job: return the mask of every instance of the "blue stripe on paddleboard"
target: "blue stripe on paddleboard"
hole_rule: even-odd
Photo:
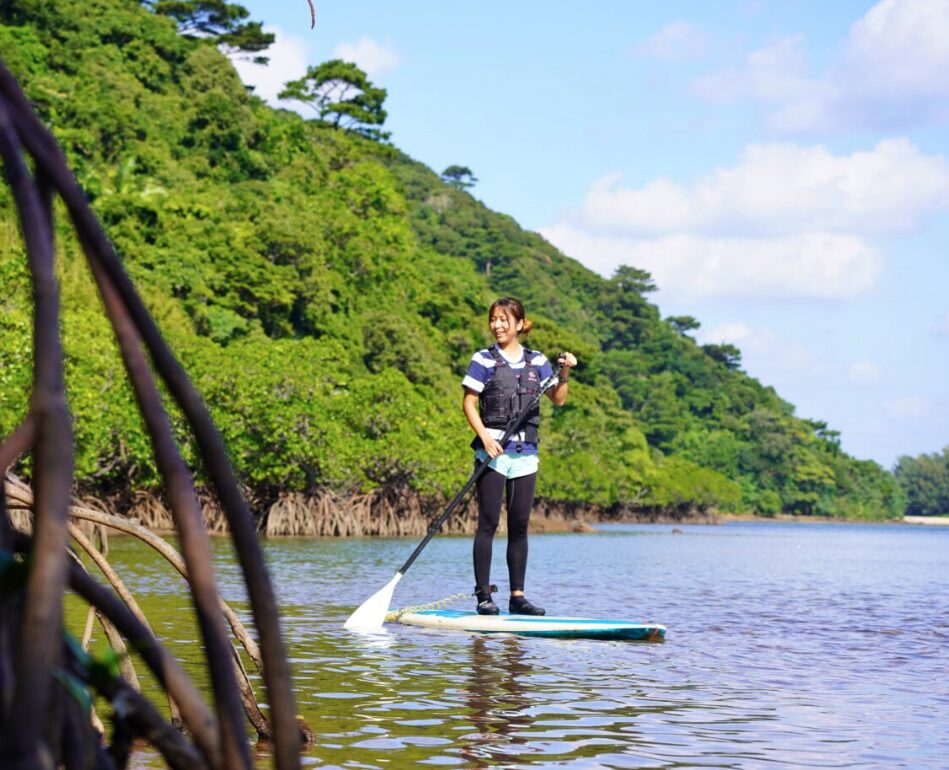
[[[492,635],[512,635],[568,639],[633,640],[661,641],[665,638],[666,630],[664,626],[653,623],[639,623],[591,619],[500,614],[495,616],[481,616],[471,611],[445,610],[423,610],[403,615],[400,619],[402,623],[424,627],[430,630],[451,630]],[[433,619],[431,625],[413,620],[422,616]]]
[[[562,623],[566,625],[579,625],[621,627],[643,626],[654,627],[658,624],[631,621],[604,619],[593,619],[550,616],[529,616],[504,613],[494,616],[479,616],[473,611],[447,610],[423,610],[412,614],[458,619],[472,616],[503,619],[507,623]]]

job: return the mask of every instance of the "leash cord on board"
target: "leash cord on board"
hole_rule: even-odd
[[[423,604],[410,606],[399,609],[389,611],[385,617],[385,622],[396,621],[403,615],[409,613],[433,609],[438,609],[454,601],[474,596],[473,592],[462,592],[431,602]]]

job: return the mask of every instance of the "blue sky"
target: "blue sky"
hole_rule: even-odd
[[[949,77],[949,4],[945,0],[669,2],[595,2],[586,6],[556,1],[454,3],[317,0],[317,28],[311,31],[306,0],[244,0],[252,15],[278,34],[266,69],[239,61],[241,76],[273,103],[281,84],[330,57],[357,61],[389,94],[386,104],[393,144],[438,171],[453,163],[469,166],[480,180],[473,194],[607,277],[623,262],[650,270],[660,287],[655,299],[664,315],[694,315],[701,323],[699,342],[730,342],[743,350],[743,368],[797,406],[798,415],[825,420],[841,433],[844,450],[891,467],[899,455],[936,452],[949,443]]]

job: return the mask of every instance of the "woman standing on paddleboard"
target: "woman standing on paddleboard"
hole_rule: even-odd
[[[546,610],[535,606],[523,596],[528,551],[527,534],[538,469],[538,428],[540,421],[539,403],[504,448],[498,443],[512,415],[518,414],[540,390],[540,384],[554,373],[548,360],[543,354],[521,346],[518,335],[527,335],[532,327],[521,302],[508,296],[494,301],[489,310],[489,327],[497,343],[475,353],[462,383],[464,388],[463,411],[476,436],[472,444],[477,462],[490,461],[489,469],[477,482],[479,515],[473,550],[478,614],[497,615],[500,610],[491,598],[490,574],[493,538],[499,522],[502,497],[506,497],[508,529],[507,561],[510,581],[509,611],[513,614],[544,615]],[[576,366],[577,360],[571,353],[563,353],[558,361],[562,366],[558,385],[546,392],[555,405],[563,405],[567,397],[570,368]]]

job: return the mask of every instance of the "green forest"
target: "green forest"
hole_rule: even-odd
[[[539,497],[549,505],[582,506],[615,517],[634,510],[747,512],[873,519],[902,516],[908,500],[895,475],[875,463],[847,456],[827,422],[796,417],[793,405],[743,371],[736,347],[698,344],[692,335],[700,322],[690,317],[664,317],[649,296],[656,288],[649,274],[629,265],[606,280],[476,199],[470,169],[452,166],[443,176],[401,153],[382,130],[385,92],[364,80],[357,99],[341,110],[320,102],[311,119],[269,107],[245,88],[221,47],[261,53],[260,28],[237,16],[190,35],[177,3],[142,4],[136,0],[5,0],[0,9],[0,54],[50,127],[150,309],[206,399],[244,484],[263,502],[282,492],[358,494],[383,489],[438,502],[453,494],[471,471],[470,430],[462,415],[460,382],[472,353],[488,341],[486,311],[494,297],[512,294],[523,301],[535,326],[527,344],[549,355],[571,349],[580,360],[565,408],[545,404]],[[76,244],[63,223],[58,243],[69,397],[77,444],[76,473],[87,494],[156,489],[158,478],[148,442],[97,294]],[[9,433],[26,414],[31,374],[30,283],[9,190],[0,192],[0,433]],[[313,68],[287,87],[288,98],[315,101],[326,69]],[[337,77],[360,74],[332,62]]]

